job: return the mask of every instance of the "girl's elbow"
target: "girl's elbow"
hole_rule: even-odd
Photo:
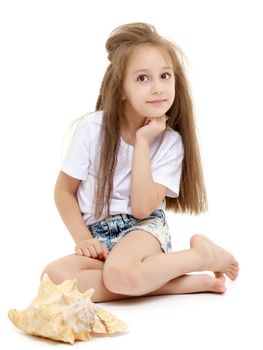
[[[137,210],[139,209],[134,210],[133,208],[132,212],[132,216],[138,219],[142,219],[148,216],[151,213],[147,213],[149,212],[141,209]]]

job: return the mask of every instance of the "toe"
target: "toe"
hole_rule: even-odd
[[[235,270],[239,270],[239,265],[236,265],[234,262],[232,265],[231,263],[231,268]]]
[[[228,272],[228,275],[231,280],[235,280],[237,277],[237,273],[234,271],[232,270]]]
[[[232,264],[233,267],[237,269],[239,269],[239,263],[236,261],[235,260]]]
[[[238,268],[231,266],[230,270],[229,270],[233,275],[237,276],[239,271],[239,268]]]

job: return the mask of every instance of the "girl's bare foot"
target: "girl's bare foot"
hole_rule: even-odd
[[[226,290],[225,282],[225,278],[223,275],[217,278],[214,277],[207,274],[187,274],[176,278],[170,281],[164,286],[159,290],[165,294],[187,294],[191,293],[210,292],[223,294]]]
[[[205,236],[200,234],[196,234],[190,239],[190,244],[191,248],[197,249],[203,256],[208,256],[208,265],[206,270],[213,271],[218,279],[225,273],[231,280],[235,280],[237,278],[239,269],[239,265],[233,255],[228,252],[224,249],[214,243],[209,239]]]

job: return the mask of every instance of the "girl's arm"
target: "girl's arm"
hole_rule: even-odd
[[[166,190],[165,186],[157,183],[154,183],[151,170],[150,153],[150,149],[148,141],[145,138],[137,136],[135,139],[132,168],[131,185],[131,201],[132,215],[138,218],[143,218],[148,216],[155,210],[165,197]]]
[[[60,171],[55,187],[54,194],[55,202],[58,210],[63,221],[75,242],[77,244],[82,241],[93,237],[85,223],[82,216],[76,197],[76,193],[80,180],[74,178]]]

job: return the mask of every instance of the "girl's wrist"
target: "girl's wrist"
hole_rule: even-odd
[[[149,143],[147,139],[148,138],[146,138],[143,136],[139,135],[135,135],[135,144],[139,143],[142,144],[147,144]]]
[[[75,233],[71,233],[72,236],[76,244],[80,243],[80,242],[88,239],[92,239],[93,237],[90,231],[89,230],[88,228],[84,233],[82,231],[80,234],[80,232],[73,234]]]

